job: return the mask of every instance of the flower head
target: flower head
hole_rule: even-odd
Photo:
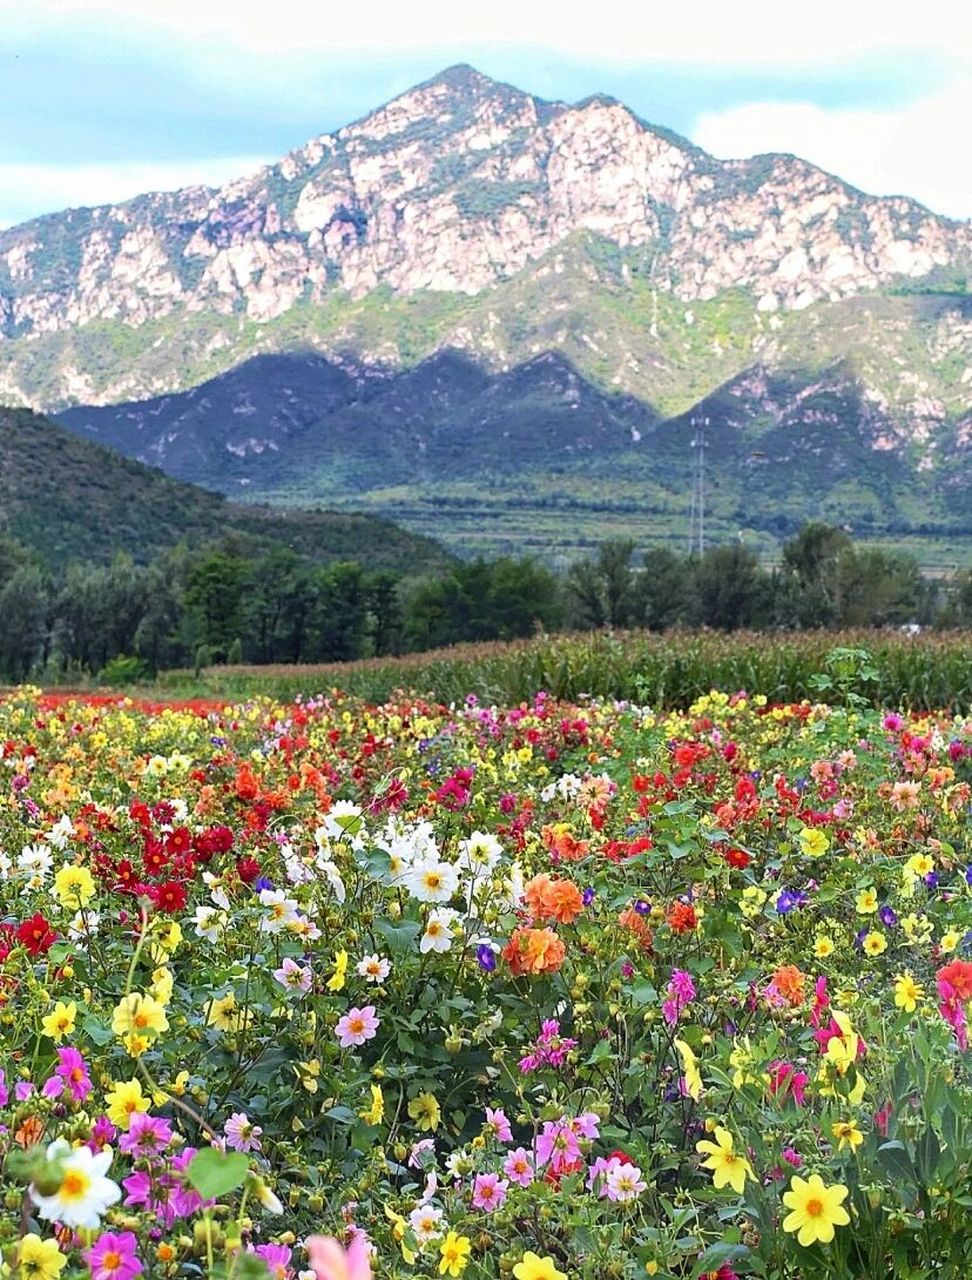
[[[706,1154],[708,1158],[702,1162],[702,1167],[713,1171],[713,1184],[716,1190],[720,1190],[729,1185],[739,1196],[743,1193],[746,1177],[754,1178],[751,1167],[745,1157],[734,1151],[734,1140],[732,1134],[724,1128],[717,1126],[714,1131],[715,1142],[704,1140],[696,1143],[696,1150],[701,1154]]]
[[[797,1234],[797,1240],[802,1246],[806,1247],[818,1242],[825,1244],[833,1240],[836,1226],[848,1225],[850,1218],[843,1204],[849,1193],[848,1188],[840,1184],[828,1188],[818,1174],[814,1174],[807,1180],[797,1175],[792,1176],[789,1190],[782,1197],[784,1205],[791,1211],[783,1221],[782,1226],[784,1231]]]

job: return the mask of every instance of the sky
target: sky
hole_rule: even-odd
[[[449,65],[462,61],[541,97],[573,102],[599,91],[619,98],[646,120],[676,130],[722,159],[783,150],[800,155],[872,194],[906,194],[953,218],[972,217],[969,128],[972,121],[972,6],[965,0],[816,0],[810,5],[784,0],[694,0],[599,0],[596,5],[533,0],[335,3],[327,0],[0,0],[0,227],[67,207],[103,203],[200,182],[213,186],[277,159],[315,135],[339,128]]]

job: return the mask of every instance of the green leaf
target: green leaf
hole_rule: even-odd
[[[613,1050],[611,1042],[607,1040],[600,1040],[595,1046],[587,1061],[587,1065],[594,1065],[612,1057]]]
[[[930,1124],[918,1140],[916,1146],[916,1159],[924,1183],[929,1186],[932,1182],[941,1157],[941,1149],[937,1135]]]
[[[901,1141],[891,1141],[880,1146],[877,1153],[878,1159],[890,1172],[913,1186],[919,1185],[919,1180],[913,1162],[907,1149]]]
[[[206,1148],[197,1152],[188,1165],[187,1174],[190,1183],[204,1199],[218,1199],[241,1186],[248,1172],[249,1162],[245,1154],[239,1152],[223,1153],[211,1148]]]
[[[95,1015],[89,1014],[81,1023],[82,1028],[89,1038],[98,1046],[104,1046],[111,1042],[113,1036],[111,1030],[98,1020]]]
[[[267,1265],[262,1258],[255,1254],[240,1250],[236,1257],[236,1264],[234,1274],[237,1280],[268,1280],[269,1273]]]

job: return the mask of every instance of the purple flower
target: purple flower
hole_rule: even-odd
[[[582,895],[582,901],[585,906],[590,905],[595,896],[595,891],[593,887],[584,888]]]
[[[884,905],[879,910],[878,915],[881,922],[887,927],[894,927],[897,922],[897,916],[891,905]]]
[[[492,972],[496,969],[497,961],[496,955],[491,945],[487,943],[482,943],[477,948],[476,953],[477,961],[481,969],[486,972]]]
[[[634,904],[634,910],[641,915],[647,915],[651,909],[651,903],[647,901],[638,899]]]

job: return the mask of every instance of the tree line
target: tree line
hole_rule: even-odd
[[[75,564],[57,575],[14,539],[0,537],[0,677],[11,682],[32,678],[53,682],[96,674],[107,683],[127,683],[168,668],[239,662],[263,664],[337,661],[423,650],[461,642],[522,637],[538,630],[690,627],[776,629],[917,624],[945,626],[972,625],[972,573],[965,571],[946,584],[923,577],[913,556],[855,545],[844,531],[813,522],[784,546],[780,566],[765,570],[752,550],[740,544],[716,545],[697,558],[654,547],[639,556],[633,540],[610,540],[560,575],[527,557],[459,562],[438,575],[410,579],[389,570],[370,570],[355,561],[315,564],[284,547],[253,555],[230,536],[201,548],[178,547],[141,566],[121,554],[109,565]]]

